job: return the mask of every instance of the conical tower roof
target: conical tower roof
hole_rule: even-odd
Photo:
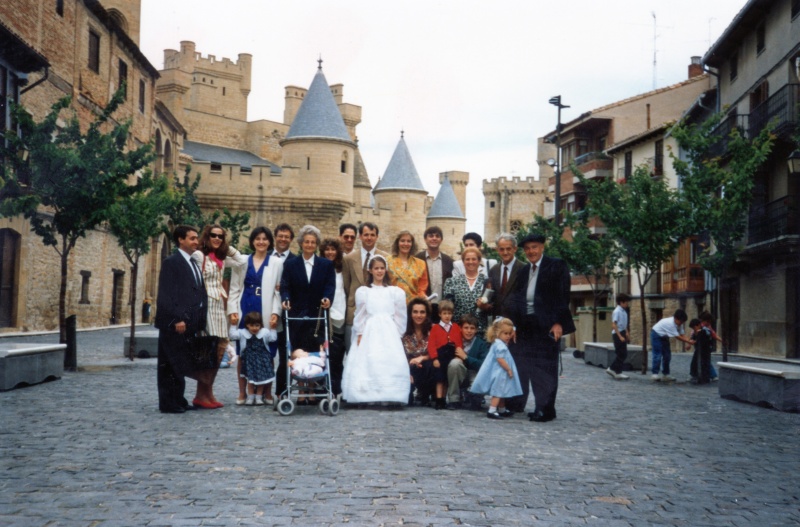
[[[443,218],[466,219],[461,209],[454,191],[449,181],[449,178],[445,177],[438,193],[429,211],[427,218]]]
[[[355,150],[354,177],[354,187],[360,187],[373,188],[369,180],[368,174],[359,149],[357,147]]]
[[[323,73],[320,60],[320,66],[286,136],[286,139],[305,137],[326,138],[333,138],[351,142],[352,140]]]
[[[425,191],[401,132],[401,138],[396,148],[384,174],[380,181],[376,185],[374,190],[412,190]]]

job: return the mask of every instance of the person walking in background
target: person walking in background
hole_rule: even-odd
[[[615,360],[606,371],[610,375],[615,379],[620,380],[626,380],[630,377],[622,373],[624,361],[627,359],[628,329],[628,314],[627,310],[629,306],[630,296],[624,293],[620,293],[617,297],[617,305],[612,314],[612,338],[615,349]]]
[[[652,372],[651,379],[655,381],[661,381],[670,382],[676,380],[670,374],[671,351],[669,338],[673,337],[687,344],[692,345],[691,340],[685,336],[682,326],[688,319],[687,315],[684,310],[679,309],[674,312],[672,317],[663,318],[652,327],[650,334],[652,346]]]

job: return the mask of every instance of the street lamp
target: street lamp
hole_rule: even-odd
[[[795,150],[787,157],[787,162],[789,173],[789,175],[800,175],[800,150]]]
[[[549,103],[557,107],[558,111],[556,134],[556,158],[554,167],[555,185],[555,222],[557,226],[560,225],[561,190],[560,179],[561,157],[561,143],[560,139],[561,129],[561,109],[570,107],[561,103],[561,96],[557,95],[549,99]]]

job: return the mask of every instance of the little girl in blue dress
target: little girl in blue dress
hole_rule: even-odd
[[[505,409],[505,399],[521,395],[522,389],[516,367],[507,345],[513,336],[514,327],[509,319],[498,317],[486,333],[487,341],[493,343],[470,389],[471,392],[481,395],[487,394],[491,396],[490,407],[486,416],[491,419],[501,419],[512,416],[513,412]]]
[[[247,380],[247,398],[245,404],[249,406],[266,404],[264,390],[266,385],[275,379],[275,373],[271,354],[268,349],[268,343],[277,341],[277,332],[273,329],[267,329],[263,327],[263,320],[260,312],[254,311],[247,314],[243,321],[246,329],[241,329],[231,325],[229,335],[231,340],[238,340],[241,353],[241,369],[240,376]]]

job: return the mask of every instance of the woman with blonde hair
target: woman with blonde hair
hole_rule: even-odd
[[[428,286],[428,276],[426,262],[414,256],[417,251],[417,246],[413,235],[408,230],[403,230],[396,236],[391,249],[392,256],[388,260],[388,268],[391,284],[400,288],[405,292],[407,305],[414,297],[425,297]]]

